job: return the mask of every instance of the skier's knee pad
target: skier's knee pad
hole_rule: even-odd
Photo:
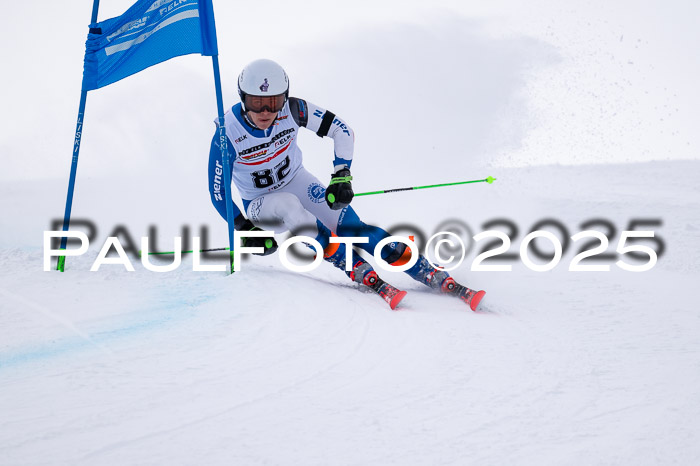
[[[382,256],[385,261],[391,265],[400,266],[409,262],[412,256],[412,251],[405,243],[399,242],[390,243],[385,246],[382,251]]]
[[[324,259],[328,259],[337,253],[342,243],[331,243],[328,239],[332,236],[337,236],[329,231],[325,232],[321,230],[321,226],[326,227],[319,222],[319,234],[317,240],[322,239],[326,239],[328,242],[328,244],[324,246]],[[344,255],[344,247],[342,252]]]

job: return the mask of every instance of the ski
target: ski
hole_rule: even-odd
[[[376,285],[370,288],[386,301],[389,305],[392,310],[396,310],[396,308],[402,300],[407,294],[407,292],[398,289],[382,280],[381,278],[378,278]]]
[[[460,298],[471,307],[469,308],[473,311],[477,311],[478,306],[481,301],[486,293],[484,290],[475,291],[465,287],[465,293],[462,297],[460,294]]]
[[[487,293],[483,290],[476,291],[469,288],[456,282],[453,278],[448,277],[442,285],[442,292],[447,295],[454,296],[460,299],[468,305],[472,311],[476,311],[479,304],[485,295]]]
[[[381,279],[376,273],[375,271],[370,271],[364,275],[361,283],[380,296],[389,305],[392,310],[395,310],[401,301],[407,294],[407,292],[400,290]]]
[[[395,311],[399,304],[408,293],[399,289],[381,279],[374,270],[371,270],[370,266],[365,263],[358,263],[350,274],[350,278],[354,281],[365,286],[377,294],[388,303],[391,309]],[[474,290],[467,287],[456,282],[453,278],[448,276],[442,283],[439,289],[443,294],[456,297],[468,305],[472,311],[477,311],[479,305],[486,293],[484,290]]]

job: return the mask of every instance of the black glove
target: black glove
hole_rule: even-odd
[[[354,195],[351,184],[352,177],[349,168],[342,168],[333,174],[325,195],[326,202],[332,210],[339,210],[349,205]]]
[[[242,237],[242,247],[263,247],[265,252],[253,254],[264,256],[274,253],[278,247],[276,240],[274,238],[264,237]],[[261,228],[254,226],[250,220],[246,219],[241,215],[234,220],[234,226],[237,231],[242,231],[246,232],[251,231],[263,231]]]

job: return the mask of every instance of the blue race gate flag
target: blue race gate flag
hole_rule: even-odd
[[[147,68],[177,56],[194,53],[210,56],[218,55],[213,10],[211,0],[139,0],[121,16],[90,25],[90,30],[86,44],[82,90],[87,91],[97,89],[113,83]]]

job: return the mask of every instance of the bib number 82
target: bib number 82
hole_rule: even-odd
[[[273,173],[273,169],[265,169],[251,173],[251,174],[255,187],[260,189],[267,188],[277,183],[285,178],[289,173],[290,161],[288,155],[281,164],[275,167]]]

